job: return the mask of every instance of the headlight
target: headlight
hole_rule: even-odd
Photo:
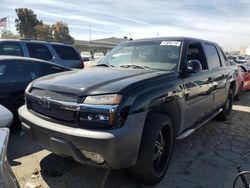
[[[108,95],[103,95],[89,96],[84,100],[84,104],[88,104],[101,105],[117,105],[119,104],[121,99],[121,95],[115,94],[112,94]]]
[[[108,126],[113,124],[117,107],[121,100],[122,96],[117,94],[110,94],[108,95],[103,95],[89,96],[84,100],[83,104],[80,108],[80,121],[82,125],[87,125],[93,126],[104,125]]]

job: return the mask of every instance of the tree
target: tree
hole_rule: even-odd
[[[62,22],[56,22],[56,23],[52,25],[53,32],[54,38],[55,41],[64,43],[73,44],[74,42],[74,38],[70,36],[70,32],[67,24],[66,24]]]
[[[24,8],[17,8],[19,9],[15,9],[18,18],[15,20],[16,26],[17,31],[19,32],[20,36],[26,38],[35,39],[36,37],[36,33],[35,26],[36,26],[43,23],[37,19],[37,15],[30,9]]]
[[[15,35],[11,32],[6,30],[7,31],[3,31],[1,35],[1,38],[4,39],[18,39],[21,37],[19,35]]]
[[[35,27],[36,35],[36,39],[41,40],[49,41],[53,41],[52,28],[49,24],[39,24],[41,25],[36,25]]]

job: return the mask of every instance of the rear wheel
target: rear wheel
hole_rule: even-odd
[[[222,109],[223,109],[221,113],[218,115],[219,119],[221,119],[223,121],[227,121],[230,117],[232,110],[233,100],[234,94],[233,89],[230,88],[228,94],[226,101],[227,102],[223,105]]]
[[[148,117],[144,128],[139,154],[135,166],[130,168],[130,173],[137,179],[143,183],[148,184],[155,184],[159,182],[164,176],[167,170],[172,153],[174,141],[174,135],[171,120],[167,117],[163,115],[153,114]]]

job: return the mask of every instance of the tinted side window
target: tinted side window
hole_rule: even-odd
[[[196,43],[190,43],[188,47],[187,54],[187,58],[186,56],[187,61],[193,60],[197,60],[201,63],[202,67],[202,70],[207,70],[208,68],[206,59],[204,53],[203,49],[200,43],[194,42]]]
[[[42,76],[52,74],[61,72],[65,71],[69,70],[68,69],[54,65],[48,64],[41,64],[41,74]]]
[[[41,44],[31,43],[27,43],[27,47],[30,55],[30,57],[35,58],[46,60],[51,60],[53,58],[52,55],[49,50],[45,45]]]
[[[215,46],[211,44],[205,44],[205,49],[207,56],[208,61],[210,64],[211,68],[213,68],[220,67],[221,65],[220,59],[217,51]]]
[[[77,53],[74,48],[70,46],[56,45],[52,45],[52,46],[55,50],[57,54],[58,54],[61,59],[66,60],[80,60],[80,59]]]
[[[1,43],[0,44],[0,55],[8,55],[19,56],[23,56],[23,52],[20,44],[15,42],[3,42]]]
[[[29,82],[37,78],[38,78],[39,74],[38,66],[39,65],[26,62],[1,62],[0,65],[0,82]]]
[[[0,64],[0,82],[1,80],[1,76],[4,75],[5,70],[7,66],[6,64]]]

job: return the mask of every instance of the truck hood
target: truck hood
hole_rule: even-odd
[[[80,70],[76,70],[55,74],[40,78],[32,82],[32,87],[42,89],[61,92],[70,93],[75,94],[79,96],[94,95],[100,94],[115,93],[121,93],[126,88],[141,81],[151,79],[158,76],[163,75],[169,74],[171,72],[164,71],[160,71],[140,69],[113,68],[94,68],[92,69]]]

